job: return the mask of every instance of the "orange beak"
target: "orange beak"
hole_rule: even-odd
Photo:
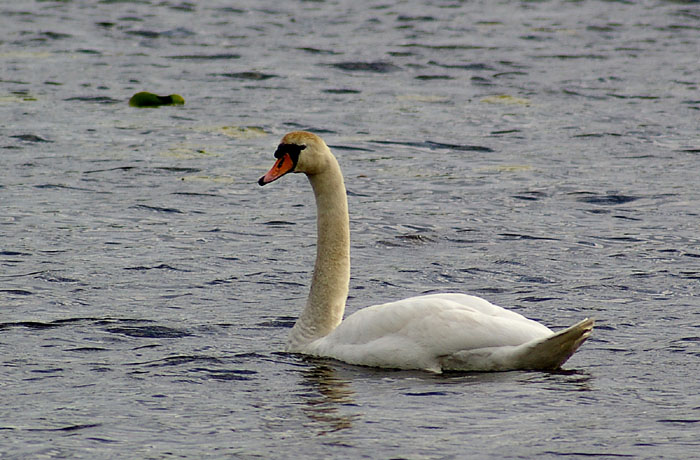
[[[278,179],[284,175],[290,172],[295,168],[295,164],[290,155],[285,153],[265,175],[259,179],[258,183],[262,186],[272,182]]]

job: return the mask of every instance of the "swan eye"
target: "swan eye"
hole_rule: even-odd
[[[286,154],[290,155],[295,165],[301,152],[301,151],[305,149],[306,145],[293,144],[281,143],[278,147],[274,154],[274,158],[282,158]]]

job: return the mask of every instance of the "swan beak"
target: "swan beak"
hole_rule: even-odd
[[[292,171],[295,167],[295,163],[289,154],[285,153],[265,175],[259,179],[258,184],[262,186],[272,182],[278,179],[284,175]]]

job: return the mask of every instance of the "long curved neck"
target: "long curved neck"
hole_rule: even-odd
[[[317,251],[310,291],[305,308],[295,325],[289,337],[288,350],[293,351],[303,345],[328,334],[342,321],[348,290],[350,274],[350,253],[349,222],[346,192],[340,167],[334,157],[330,156],[328,165],[319,173],[308,176],[314,192],[317,209]]]

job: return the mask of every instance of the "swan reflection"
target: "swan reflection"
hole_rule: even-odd
[[[336,370],[326,364],[317,364],[303,372],[303,379],[302,384],[313,391],[303,394],[304,398],[302,411],[313,423],[318,430],[318,436],[341,431],[352,427],[353,423],[360,415],[356,414],[345,414],[342,407],[357,406],[353,398],[355,393],[351,388],[350,382],[337,376]]]

